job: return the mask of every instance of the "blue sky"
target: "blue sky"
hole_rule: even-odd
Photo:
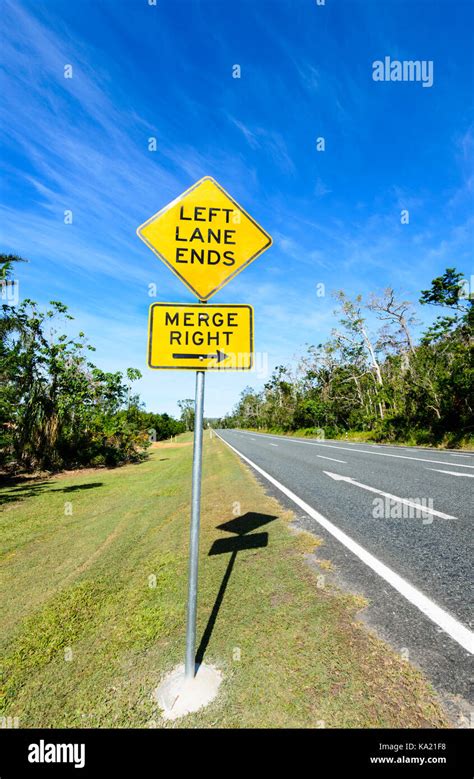
[[[155,7],[146,0],[2,0],[3,55],[2,250],[23,254],[31,261],[19,269],[20,294],[43,303],[55,298],[65,302],[97,350],[94,360],[106,370],[140,367],[144,376],[137,386],[149,409],[177,413],[176,400],[194,395],[194,375],[147,370],[146,361],[147,310],[152,300],[193,302],[192,295],[134,234],[137,226],[204,175],[214,176],[273,237],[275,245],[211,300],[216,303],[251,303],[255,308],[256,350],[268,353],[269,366],[292,362],[308,343],[320,343],[334,327],[332,289],[365,295],[391,285],[412,300],[448,265],[472,274],[473,204],[473,72],[470,36],[474,6],[470,2],[426,0],[326,0],[324,7],[311,0],[158,0]],[[211,417],[230,410],[245,385],[262,386],[264,379],[251,373],[207,374],[206,410]],[[387,56],[401,60],[433,60],[434,85],[426,89],[420,82],[373,82],[372,63]],[[410,224],[400,224],[400,210],[409,209]],[[325,152],[317,152],[316,138],[325,137]],[[148,151],[148,138],[157,138],[157,152]],[[73,65],[73,78],[63,78],[66,64]],[[64,211],[72,210],[73,224],[64,224]],[[157,298],[149,298],[149,284],[157,284]],[[233,65],[240,64],[241,78],[233,78]],[[326,296],[316,295],[320,283],[325,284]]]

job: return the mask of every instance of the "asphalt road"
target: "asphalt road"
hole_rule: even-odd
[[[326,540],[320,556],[334,561],[338,583],[367,597],[371,603],[363,618],[410,661],[423,668],[455,713],[461,705],[466,716],[472,716],[464,704],[470,700],[470,683],[472,667],[472,540],[474,496],[474,453],[282,437],[232,430],[219,430],[218,434],[241,454],[266,473],[256,473],[267,490],[296,513],[298,525]],[[277,481],[269,484],[265,474]],[[383,574],[389,569],[388,580]]]

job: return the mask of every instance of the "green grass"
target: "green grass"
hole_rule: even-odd
[[[448,432],[444,434],[442,440],[434,441],[429,431],[415,430],[409,436],[401,436],[394,441],[373,431],[366,431],[351,430],[337,435],[328,436],[328,439],[364,443],[384,443],[396,446],[412,446],[432,448],[445,448],[474,450],[474,437],[467,433],[463,436]],[[246,428],[249,431],[293,437],[316,437],[320,428],[300,428],[290,431],[285,431],[277,426],[272,428]]]
[[[18,484],[3,490],[1,579],[3,683],[3,716],[19,717],[20,727],[440,727],[449,724],[425,678],[362,626],[356,615],[363,605],[357,597],[317,585],[329,565],[323,559],[318,567],[312,554],[319,542],[314,537],[289,531],[290,516],[262,488],[228,448],[205,434],[198,628],[198,642],[204,637],[205,661],[216,664],[225,674],[219,697],[208,708],[174,723],[164,723],[151,697],[163,674],[183,660],[191,461],[190,435],[181,436],[178,444],[156,448],[147,462],[111,470],[101,469]],[[261,544],[245,548],[245,537]]]

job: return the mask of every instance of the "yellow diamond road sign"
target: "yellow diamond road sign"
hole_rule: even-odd
[[[149,247],[187,286],[200,300],[206,301],[271,245],[272,239],[222,187],[212,177],[205,177],[149,219],[137,229],[137,234]]]
[[[219,305],[164,303],[153,303],[150,308],[149,321],[148,364],[150,368],[160,369],[211,370],[249,370],[253,363],[253,308],[248,305]]]

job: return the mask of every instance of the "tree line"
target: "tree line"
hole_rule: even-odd
[[[447,268],[443,274],[433,280],[429,288],[420,292],[420,305],[439,307],[440,313],[417,341],[414,336],[415,314],[413,303],[398,297],[393,288],[388,288],[380,295],[372,294],[364,301],[360,295],[351,300],[342,290],[335,293],[337,322],[329,339],[322,343],[307,346],[296,367],[278,366],[260,392],[247,386],[234,410],[218,422],[223,426],[324,435],[329,438],[351,433],[382,441],[406,441],[411,443],[455,445],[473,440],[474,432],[473,354],[474,334],[474,300],[468,281],[454,268]]]
[[[3,303],[0,324],[0,467],[9,474],[37,469],[56,470],[68,467],[115,465],[142,459],[151,443],[183,432],[186,428],[185,420],[177,420],[167,414],[147,413],[140,398],[133,390],[133,382],[142,377],[139,370],[130,367],[125,373],[104,371],[91,362],[91,355],[95,350],[82,331],[72,338],[63,331],[66,322],[73,319],[65,304],[53,300],[44,311],[32,300],[26,299],[17,304]],[[14,264],[25,261],[19,256],[2,254],[0,258],[0,279],[3,293],[11,279]]]

